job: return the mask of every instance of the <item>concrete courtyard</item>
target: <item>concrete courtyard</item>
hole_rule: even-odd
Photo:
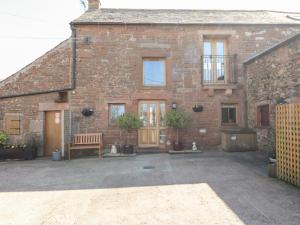
[[[267,176],[267,157],[260,152],[238,153],[228,153],[216,151],[208,151],[197,155],[172,155],[164,154],[142,155],[132,158],[118,158],[98,160],[97,158],[77,159],[70,161],[53,162],[47,159],[40,159],[33,161],[16,161],[0,162],[0,225],[43,225],[54,224],[69,225],[73,224],[94,225],[124,225],[146,225],[150,224],[157,225],[197,225],[203,224],[226,225],[230,224],[253,225],[269,225],[273,224],[292,225],[300,225],[300,189]]]

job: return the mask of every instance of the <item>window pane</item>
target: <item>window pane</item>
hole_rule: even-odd
[[[152,127],[156,127],[157,123],[157,104],[149,104],[149,126]]]
[[[143,62],[144,74],[144,85],[147,86],[164,86],[165,84],[165,61],[161,60],[157,61],[144,60]]]
[[[166,106],[165,108],[165,103],[160,103],[160,126],[166,126],[165,118],[166,110],[165,111]]]
[[[143,103],[138,107],[140,107],[139,112],[140,113],[139,115],[140,119],[143,121],[143,125],[145,128],[148,124],[148,105],[144,103]]]
[[[219,55],[224,55],[225,52],[224,47],[224,42],[217,42],[216,45],[216,54]]]
[[[224,105],[226,106],[222,106],[221,115],[222,113],[222,123],[230,123],[228,124],[232,123],[236,123],[237,121],[236,106],[232,105]]]
[[[229,123],[236,123],[236,109],[234,108],[229,108],[229,117],[228,115],[229,119]]]
[[[226,108],[222,108],[222,123],[228,123],[229,119],[228,118],[228,109]]]
[[[211,42],[205,41],[204,44],[204,55],[212,55],[212,51]]]
[[[159,144],[165,144],[167,140],[166,130],[162,129],[160,131],[159,137],[160,136],[159,142],[161,143]]]
[[[123,115],[125,112],[125,105],[123,104],[111,104],[110,107],[110,123],[114,124],[119,116]]]

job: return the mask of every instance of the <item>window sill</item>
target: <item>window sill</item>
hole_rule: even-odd
[[[222,123],[221,125],[221,129],[225,128],[223,129],[230,128],[238,128],[239,127],[237,123],[225,123],[227,124]]]
[[[148,90],[166,90],[167,88],[167,86],[141,86],[141,89]]]
[[[238,88],[237,85],[233,84],[219,83],[221,84],[215,83],[203,83],[202,86],[204,90],[213,89],[221,90],[226,89],[236,89]]]

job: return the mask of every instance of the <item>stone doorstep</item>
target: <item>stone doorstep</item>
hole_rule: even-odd
[[[101,157],[106,158],[121,157],[135,157],[136,155],[136,153],[132,154],[126,154],[118,153],[114,154],[108,153],[106,153]]]
[[[202,153],[202,151],[200,150],[195,151],[191,150],[187,150],[179,151],[169,150],[168,153],[171,154],[193,154]]]

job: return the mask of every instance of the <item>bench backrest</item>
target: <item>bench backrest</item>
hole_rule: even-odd
[[[78,145],[93,144],[101,144],[102,142],[102,133],[90,133],[88,134],[75,134],[72,141],[72,144]]]

